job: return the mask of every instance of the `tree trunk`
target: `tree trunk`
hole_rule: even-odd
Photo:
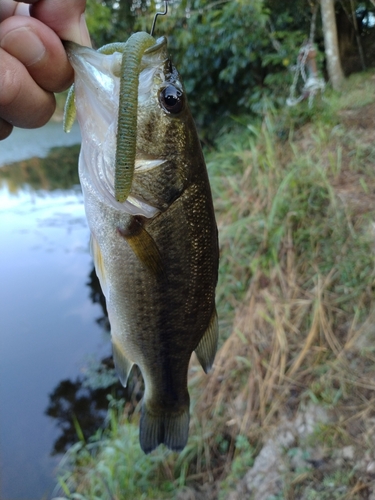
[[[333,88],[338,91],[344,79],[339,53],[337,31],[335,13],[334,4],[334,0],[321,0],[321,8],[322,18],[327,66],[329,78]]]

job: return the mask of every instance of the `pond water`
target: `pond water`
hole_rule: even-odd
[[[46,157],[51,147],[64,146],[70,146],[80,143],[81,138],[78,123],[75,122],[70,133],[63,133],[61,123],[49,122],[46,126],[38,129],[25,129],[15,128],[10,136],[5,140],[0,142],[0,166],[23,160],[29,159],[33,157],[37,157],[42,158]]]
[[[0,294],[0,500],[38,500],[51,497],[56,481],[54,471],[62,456],[51,452],[64,448],[55,444],[65,430],[63,419],[53,420],[54,410],[46,411],[51,404],[51,394],[68,381],[77,379],[87,368],[92,359],[98,359],[110,353],[108,332],[103,327],[103,303],[98,291],[93,290],[93,265],[89,250],[89,234],[84,213],[82,197],[76,171],[79,146],[49,150],[54,146],[69,146],[81,140],[77,128],[69,135],[63,134],[61,124],[49,124],[41,129],[30,131],[16,129],[8,139],[0,142]]]

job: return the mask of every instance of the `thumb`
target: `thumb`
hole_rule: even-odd
[[[51,28],[58,35],[60,39],[73,41],[81,45],[91,46],[91,42],[84,15],[86,3],[86,0],[39,0],[31,5],[30,10],[30,15],[36,18]]]

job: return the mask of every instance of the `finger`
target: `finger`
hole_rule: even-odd
[[[0,59],[2,63],[0,66],[0,117],[12,125],[24,128],[34,128],[42,126],[49,120],[55,109],[55,99],[53,94],[40,88],[30,75],[23,64],[4,50],[0,48]]]
[[[82,45],[91,46],[91,43],[85,20],[84,11],[85,13],[86,0],[66,0],[63,2],[60,0],[41,0],[30,7],[30,14],[54,30],[59,37],[63,40],[70,40]]]
[[[13,127],[10,123],[0,118],[0,140],[2,140],[6,138],[11,134]]]
[[[56,34],[48,27],[39,21],[30,17],[16,16],[7,19],[0,24],[0,47],[24,64],[31,76],[39,86],[48,91],[53,92],[59,92],[66,89],[73,82],[73,71],[60,40]]]
[[[29,15],[29,6],[24,3],[21,3],[17,1],[9,0],[0,0],[0,22],[9,17],[13,15]]]

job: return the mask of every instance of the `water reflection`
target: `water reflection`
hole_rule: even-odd
[[[114,370],[112,356],[102,358],[99,364],[93,362],[83,377],[78,377],[74,380],[68,379],[62,380],[49,396],[50,402],[46,412],[48,416],[54,418],[59,429],[60,434],[53,444],[52,455],[63,453],[82,436],[86,441],[105,425],[106,421],[108,405],[108,396],[118,400],[122,399],[126,400],[126,411],[129,416],[133,413],[143,394],[143,384],[141,375],[136,366],[132,373],[127,388],[122,387]]]
[[[143,394],[143,379],[137,367],[133,369],[126,389],[120,384],[114,368],[112,355],[101,358],[99,362],[95,360],[88,362],[83,374],[73,379],[66,379],[61,381],[49,396],[50,402],[45,414],[55,419],[60,432],[59,437],[55,440],[52,451],[53,455],[66,452],[69,447],[77,442],[80,432],[86,440],[105,424],[108,406],[108,396],[117,399],[126,399],[126,410],[129,416],[133,413]],[[93,266],[86,284],[90,290],[89,294],[92,302],[101,305],[101,314],[96,318],[96,322],[108,333],[108,341],[110,346],[109,324],[105,299],[100,287],[99,281],[96,274]]]
[[[62,132],[62,124],[50,122],[47,125],[39,129],[23,129],[15,127],[10,135],[6,140],[0,141],[0,166],[7,165],[11,163],[36,157],[40,158],[48,156],[51,147],[66,147],[81,143],[81,137],[79,127],[77,122],[74,124],[70,133],[66,134]]]
[[[79,184],[78,171],[77,166],[80,147],[79,145],[68,147],[58,147],[52,148],[49,154],[46,158],[41,158],[35,157],[3,166],[0,170],[0,187],[6,187],[10,193],[15,194],[21,190],[36,191],[43,191],[68,190]]]
[[[110,353],[109,335],[103,328],[106,324],[103,300],[95,287],[87,287],[93,280],[93,265],[88,249],[89,233],[85,219],[82,197],[77,176],[78,146],[67,148],[55,148],[46,159],[35,158],[0,168],[0,273],[2,285],[0,291],[0,496],[1,500],[38,500],[49,497],[55,485],[54,469],[59,461],[57,457],[51,457],[51,448],[56,452],[65,446],[57,443],[66,429],[70,434],[68,441],[74,439],[64,418],[76,412],[78,422],[84,407],[83,400],[88,401],[92,394],[105,397],[94,389],[84,385],[89,368],[88,358],[103,359]],[[93,413],[102,415],[102,403],[93,402]],[[96,426],[92,418],[88,425]],[[62,386],[70,393],[69,398]]]
[[[81,432],[86,440],[96,432],[103,424],[106,416],[108,405],[107,395],[108,393],[108,388],[93,389],[86,386],[82,378],[78,377],[74,380],[66,379],[60,382],[49,397],[50,403],[46,411],[47,415],[55,419],[60,432],[59,436],[55,441],[53,445],[52,454],[62,453],[66,452],[68,448],[78,440],[77,435]],[[121,387],[112,381],[114,384],[109,386],[111,394],[120,399],[123,396]],[[106,371],[108,374],[109,362],[109,357],[102,362],[107,362]]]

